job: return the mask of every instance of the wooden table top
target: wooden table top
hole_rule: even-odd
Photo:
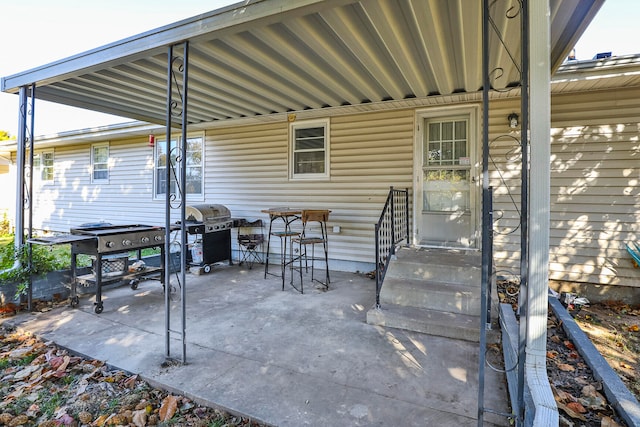
[[[299,215],[302,213],[302,209],[298,208],[282,207],[275,207],[273,208],[265,209],[260,212],[269,214],[271,216],[290,216]]]

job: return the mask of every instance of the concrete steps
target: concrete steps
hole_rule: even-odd
[[[367,312],[367,323],[373,325],[397,328],[433,335],[475,342],[479,342],[480,330],[480,317],[458,314],[436,310],[425,309],[416,307],[391,304],[385,304],[379,309],[374,307]]]
[[[461,314],[473,314],[480,313],[481,305],[480,290],[479,286],[475,289],[470,286],[456,283],[444,283],[413,279],[386,278],[381,292],[381,305],[390,304],[404,306],[410,306]]]
[[[372,308],[367,314],[367,324],[405,329],[440,336],[478,342],[480,333],[481,291],[481,253],[476,251],[415,248],[400,248],[391,262],[382,287],[380,298],[381,308]]]

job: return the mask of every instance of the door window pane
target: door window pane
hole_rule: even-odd
[[[447,212],[464,211],[470,210],[470,195],[469,170],[438,170],[425,172],[424,182],[423,205],[423,209],[429,211],[443,211]]]
[[[462,119],[457,121],[437,122],[429,124],[428,128],[427,149],[423,154],[423,162],[428,166],[438,166],[465,164],[468,157],[467,136],[467,122]]]
[[[423,207],[424,211],[443,212],[470,211],[470,165],[467,135],[467,120],[443,120],[428,123],[423,155]]]

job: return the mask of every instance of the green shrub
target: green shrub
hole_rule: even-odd
[[[25,295],[29,285],[30,277],[42,276],[48,272],[70,268],[71,254],[71,249],[69,245],[42,246],[36,244],[32,245],[32,265],[30,269],[28,261],[28,245],[24,245],[16,255],[13,236],[0,237],[0,285],[11,283],[18,283],[18,291],[16,296]],[[85,254],[78,254],[76,262],[78,268],[91,266],[94,258]],[[154,248],[142,249],[142,256],[159,254],[161,250]],[[12,269],[17,258],[20,262],[21,267],[17,269]],[[129,257],[137,256],[136,251],[129,253]]]
[[[15,283],[18,285],[16,297],[26,294],[31,277],[41,276],[49,272],[65,268],[65,262],[58,257],[54,252],[50,251],[48,247],[32,245],[32,262],[29,266],[29,245],[24,245],[16,252],[14,245],[14,240],[0,247],[0,284]],[[17,259],[21,265],[17,268],[12,268]],[[68,261],[66,261],[66,266],[68,266]]]
[[[8,218],[7,212],[4,212],[3,215],[2,219],[0,221],[0,236],[5,236],[10,235],[11,231],[10,226],[10,222]]]

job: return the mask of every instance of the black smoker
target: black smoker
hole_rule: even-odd
[[[228,207],[220,204],[204,204],[198,205],[186,206],[185,221],[187,233],[194,236],[195,240],[190,243],[186,255],[187,266],[195,267],[190,270],[196,274],[207,273],[211,272],[211,265],[217,262],[228,260],[229,265],[233,265],[231,247],[231,231],[233,224]]]

